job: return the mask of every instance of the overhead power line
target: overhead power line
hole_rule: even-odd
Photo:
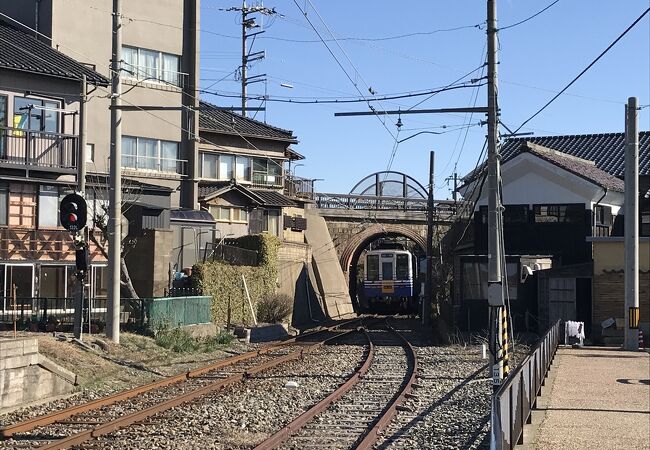
[[[249,100],[260,100],[274,102],[300,104],[330,104],[353,103],[362,103],[402,99],[434,94],[459,89],[486,85],[483,83],[477,84],[465,84],[461,85],[444,87],[417,93],[408,93],[396,95],[389,95],[380,97],[360,98],[333,98],[329,97],[323,98],[314,98],[308,99],[294,98],[272,97],[267,95],[251,96],[245,97]],[[199,92],[227,98],[239,98],[241,95],[233,94],[221,93],[217,91],[211,91],[207,89],[200,89]]]
[[[601,53],[584,69],[543,106],[521,124],[513,133],[516,133],[524,126],[543,111],[559,97],[580,78],[592,67],[632,29],[650,12],[650,6],[630,25]]]
[[[544,8],[531,16],[525,19],[510,25],[503,27],[499,28],[499,31],[501,31],[509,29],[515,27],[524,23],[536,17],[544,12],[559,2],[561,0],[555,0]]]

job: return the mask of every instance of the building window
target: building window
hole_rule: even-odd
[[[24,130],[41,131],[56,133],[59,131],[59,117],[60,103],[55,101],[49,101],[45,100],[21,97],[14,97],[14,110],[13,127]]]
[[[126,72],[133,78],[140,80],[146,80],[159,81],[181,87],[180,60],[179,56],[153,50],[124,46],[122,54]]]
[[[49,228],[58,226],[58,215],[59,191],[57,187],[53,186],[42,185],[40,187],[38,203],[38,224],[39,228]]]
[[[554,205],[534,205],[534,215],[536,223],[571,223],[578,224],[584,222],[584,205],[580,204],[561,205],[558,204]]]
[[[7,115],[8,97],[5,95],[0,95],[0,126],[6,126],[7,124]]]
[[[8,211],[9,205],[8,206],[9,192],[8,183],[0,183],[0,226],[7,226]]]
[[[11,183],[9,186],[9,192],[8,225],[29,228],[34,228],[36,224],[36,185],[17,183]]]
[[[201,176],[204,178],[219,180],[230,180],[235,179],[238,181],[251,181],[251,177],[250,168],[252,158],[238,155],[217,154],[209,153],[201,153]]]
[[[210,206],[210,212],[215,219],[220,222],[229,222],[248,223],[248,213],[245,209],[236,207]]]
[[[282,176],[283,170],[281,161],[271,159],[253,158],[253,168],[252,179],[253,183],[269,186],[282,186]]]
[[[180,173],[178,156],[179,148],[179,143],[139,137],[122,136],[122,149],[123,153],[122,162],[122,167],[137,169],[157,171],[168,173]]]
[[[86,162],[90,163],[94,163],[95,153],[95,145],[93,144],[86,144],[85,153],[85,158]]]

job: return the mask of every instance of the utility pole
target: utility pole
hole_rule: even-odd
[[[111,97],[111,134],[110,169],[109,210],[108,232],[109,236],[108,287],[108,304],[106,332],[108,338],[114,342],[119,343],[121,276],[121,163],[121,92],[122,30],[122,0],[113,0],[113,20],[112,59],[111,68],[112,74]]]
[[[255,37],[265,32],[264,30],[249,33],[249,30],[261,27],[255,22],[255,18],[249,16],[252,14],[259,13],[265,15],[272,15],[276,14],[275,8],[267,8],[263,6],[253,6],[247,7],[246,0],[242,0],[242,7],[231,7],[226,9],[226,11],[237,11],[242,13],[242,49],[240,73],[241,77],[241,107],[242,115],[246,117],[247,107],[247,87],[249,84],[266,81],[266,74],[262,74],[251,77],[247,75],[247,67],[248,63],[265,58],[265,52],[261,51],[252,53],[247,49],[247,40],[252,37],[254,42]]]
[[[505,304],[503,286],[501,241],[502,235],[501,222],[502,208],[500,202],[500,166],[498,124],[499,116],[497,99],[498,85],[498,76],[496,0],[487,0],[488,96],[488,166],[487,179],[488,201],[488,295],[490,335],[491,361],[493,391],[497,390],[503,380],[503,356],[501,336],[502,332],[502,315]]]
[[[638,114],[638,98],[630,97],[626,106],[625,127],[626,148],[625,159],[625,190],[624,233],[625,255],[624,279],[625,287],[624,293],[625,299],[625,324],[624,349],[629,351],[638,350],[639,302],[639,211],[638,207],[639,187],[639,175],[638,171],[639,163]]]
[[[433,220],[434,198],[434,167],[435,151],[430,151],[430,164],[428,190],[427,215],[427,235],[426,256],[427,268],[426,266],[425,292],[422,309],[422,323],[425,327],[430,325],[431,321],[431,317],[432,303],[434,298],[433,287],[433,229],[434,225]]]

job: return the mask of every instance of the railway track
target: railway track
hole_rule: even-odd
[[[368,349],[363,362],[346,382],[333,392],[279,431],[258,445],[254,450],[287,449],[295,450],[310,449],[369,449],[373,447],[381,432],[390,422],[410,391],[417,373],[417,360],[415,352],[408,341],[400,334],[386,324],[384,327],[374,327],[364,332],[368,343]]]
[[[95,438],[146,420],[155,415],[240,382],[249,377],[288,362],[296,360],[329,342],[356,331],[354,326],[360,319],[355,319],[331,327],[309,333],[296,338],[229,358],[192,371],[85,404],[69,408],[5,427],[0,430],[0,436],[13,448],[63,449],[82,445]]]

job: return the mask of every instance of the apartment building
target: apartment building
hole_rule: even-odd
[[[198,112],[199,42],[199,0],[158,0],[154,2],[127,0],[122,2],[123,68],[121,75],[123,83],[122,148],[122,175],[144,182],[171,188],[171,207],[195,208],[198,204],[195,178],[197,146],[194,134],[198,127]],[[90,66],[107,78],[111,78],[110,63],[112,56],[112,0],[22,0],[18,2],[2,2],[0,11],[37,32],[37,37],[59,51],[84,64]],[[88,104],[88,173],[108,173],[109,163],[110,130],[109,87],[101,86],[91,93],[92,100]]]

